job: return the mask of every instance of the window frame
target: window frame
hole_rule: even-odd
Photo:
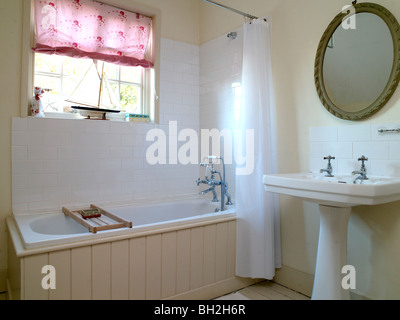
[[[143,103],[150,104],[154,104],[149,109],[151,123],[159,123],[159,110],[160,66],[161,10],[142,4],[134,2],[127,3],[123,0],[102,0],[103,3],[129,11],[137,12],[144,15],[151,17],[153,21],[152,33],[152,37],[154,60],[154,66],[149,73],[152,75],[143,80],[147,82],[143,87],[148,90],[154,90],[154,92],[150,92],[148,98],[154,101],[143,101]],[[23,25],[22,48],[21,83],[21,99],[20,116],[24,118],[28,116],[30,101],[33,95],[34,69],[34,53],[31,49],[34,43],[35,30],[33,6],[33,0],[23,0]],[[70,116],[66,113],[61,113],[56,118],[77,118]],[[150,81],[154,83],[154,86],[149,86]],[[142,96],[145,97],[147,93]]]

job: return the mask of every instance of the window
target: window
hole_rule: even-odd
[[[150,114],[148,99],[148,88],[152,85],[148,78],[151,78],[151,69],[145,69],[141,67],[133,67],[121,66],[96,60],[71,58],[66,56],[50,55],[35,53],[34,87],[40,87],[46,89],[47,92],[43,95],[42,100],[44,112],[71,112],[71,106],[76,105],[93,105],[98,103],[99,98],[101,77],[98,76],[104,71],[103,87],[101,99],[103,103],[100,107],[108,109],[117,109],[123,112],[138,114]],[[109,95],[115,95],[118,101],[115,102],[110,99]]]
[[[155,29],[151,24],[158,19],[159,10],[150,9],[143,5],[137,5],[145,15],[90,0],[60,0],[50,1],[34,0],[31,10],[35,28],[35,40],[32,47],[34,61],[32,73],[33,81],[30,85],[30,93],[36,86],[47,89],[42,99],[45,112],[56,112],[60,113],[71,112],[71,105],[96,105],[108,109],[117,109],[123,112],[149,115],[152,120],[156,119],[155,102],[158,82],[156,78],[159,62],[158,51],[153,46],[159,38],[159,23]],[[124,5],[124,1],[112,0],[117,6],[119,2]]]

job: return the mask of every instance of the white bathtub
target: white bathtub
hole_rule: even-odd
[[[106,210],[123,218],[133,223],[133,228],[124,228],[101,231],[95,234],[88,231],[89,230],[71,218],[64,215],[61,211],[52,213],[40,214],[29,214],[15,215],[14,217],[24,248],[29,249],[78,242],[96,240],[104,238],[119,236],[128,236],[134,233],[144,234],[154,233],[170,229],[183,228],[188,225],[199,224],[215,220],[223,219],[235,215],[235,209],[232,205],[223,212],[215,212],[220,206],[220,203],[213,203],[208,199],[203,198],[170,202],[139,204],[131,205],[109,206],[101,206]]]
[[[236,216],[234,207],[229,207],[223,213],[214,211],[219,208],[219,203],[212,203],[209,198],[201,198],[158,203],[117,206],[98,205],[111,212],[133,222],[133,228],[124,228],[91,233],[72,218],[66,217],[61,211],[52,213],[17,215],[7,218],[9,240],[7,289],[12,299],[59,300],[67,299],[80,300],[130,299],[134,300],[183,299],[211,299],[240,289],[256,282],[256,279],[244,279],[235,276],[236,236]],[[42,288],[43,267],[51,265],[56,271],[56,290],[46,290]]]

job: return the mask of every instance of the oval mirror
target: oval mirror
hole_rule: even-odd
[[[348,120],[362,120],[372,115],[384,106],[396,90],[400,77],[400,27],[395,17],[386,9],[379,5],[371,3],[361,3],[350,7],[336,16],[327,28],[322,37],[318,48],[315,63],[315,82],[318,94],[325,108],[334,115],[340,118]]]

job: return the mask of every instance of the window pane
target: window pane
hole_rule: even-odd
[[[121,81],[127,82],[131,82],[139,84],[141,83],[142,74],[143,68],[139,67],[126,67],[122,66],[121,69]]]
[[[46,89],[50,89],[50,91],[43,94],[41,98],[44,111],[47,112],[62,112],[62,106],[61,101],[59,97],[61,84],[61,79],[57,77],[45,76],[38,76],[38,74],[35,78],[35,82],[34,86],[37,86]]]
[[[36,75],[34,85],[34,87],[40,87],[44,89],[50,89],[52,94],[56,94],[58,95],[60,94],[60,90],[61,80],[59,77]]]
[[[120,86],[120,90],[121,104],[124,111],[131,113],[139,113],[141,112],[140,107],[140,97],[139,93],[140,91],[140,87],[133,85],[129,85],[121,84]]]
[[[123,108],[120,104],[120,99],[118,93],[118,87],[117,83],[113,83],[108,80],[106,76],[103,79],[103,83],[101,101],[101,107],[104,108],[116,110],[120,110]]]
[[[51,92],[48,92],[43,95],[42,99],[42,103],[44,112],[63,112],[64,104],[63,100],[60,99],[59,96]]]
[[[100,79],[95,65],[92,63],[84,78],[80,82],[76,82],[73,91],[70,95],[69,95],[64,98],[68,98],[73,105],[82,104],[86,104],[92,106],[98,106],[99,97]]]
[[[91,59],[78,59],[66,57],[64,59],[64,65],[63,74],[66,75],[74,77],[80,79],[84,76],[85,73],[91,65],[93,63]]]
[[[65,77],[64,76],[62,86],[63,84],[63,95],[62,99],[66,99],[70,97],[72,93],[75,89],[77,85],[76,79],[71,77]]]
[[[108,63],[104,63],[104,71],[109,80],[118,80],[118,67],[119,66]],[[102,69],[100,67],[99,71],[101,72]]]
[[[56,73],[60,73],[60,57],[55,55],[37,54],[36,52],[35,57],[35,72],[43,72]]]

